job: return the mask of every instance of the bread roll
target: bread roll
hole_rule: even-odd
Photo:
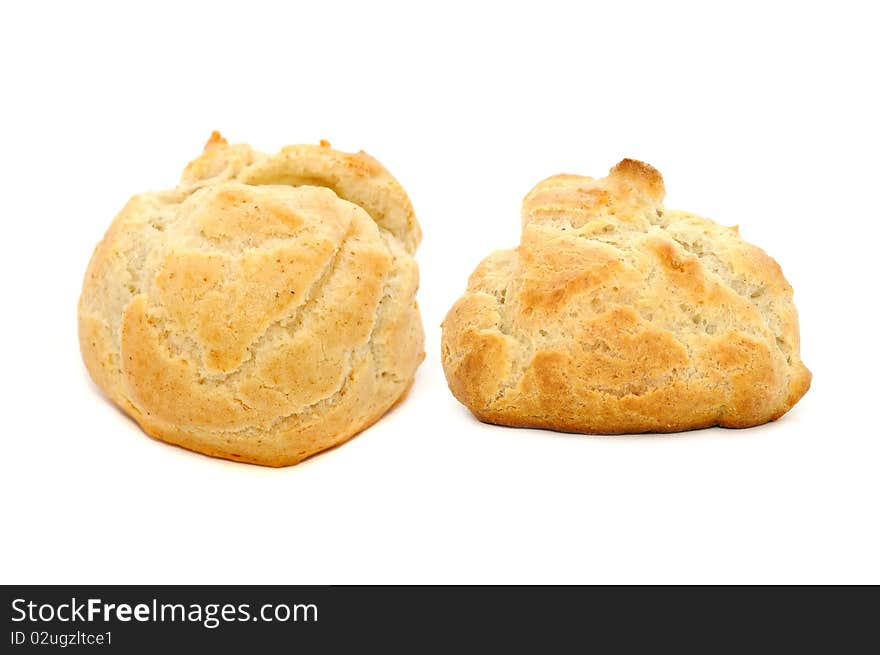
[[[520,247],[492,253],[472,273],[466,293],[454,305],[443,322],[442,359],[450,389],[480,420],[492,423],[588,433],[670,432],[716,425],[741,428],[777,419],[792,407],[808,389],[811,375],[800,360],[798,321],[790,287],[777,263],[760,249],[743,241],[736,230],[689,213],[663,208],[664,186],[660,173],[647,164],[627,159],[620,162],[604,179],[558,174],[539,183],[524,199]]]
[[[271,157],[243,145],[230,145],[215,132],[201,156],[187,166],[177,189],[134,196],[112,223],[88,265],[79,305],[79,334],[83,359],[95,383],[151,436],[210,455],[271,466],[289,465],[341,443],[373,423],[404,396],[423,357],[423,331],[416,301],[418,270],[413,258],[421,233],[407,195],[391,175],[370,155],[336,152],[327,144],[290,146]]]

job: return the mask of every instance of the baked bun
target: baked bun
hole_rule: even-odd
[[[811,376],[800,360],[798,322],[791,289],[776,262],[760,249],[741,240],[736,227],[726,228],[699,216],[663,208],[664,186],[660,174],[647,164],[627,159],[619,163],[604,179],[558,174],[539,183],[523,200],[522,235],[519,248],[492,253],[473,272],[465,295],[456,302],[443,323],[442,358],[451,392],[481,420],[493,423],[589,433],[669,432],[711,426],[748,427],[776,419],[789,410],[808,389]]]
[[[98,386],[153,437],[210,455],[271,466],[289,465],[346,440],[373,423],[404,396],[423,357],[424,334],[415,298],[419,274],[413,256],[421,236],[408,195],[380,163],[364,153],[348,154],[330,149],[329,144],[289,146],[271,157],[243,145],[230,145],[215,132],[201,156],[187,166],[177,189],[134,196],[111,225],[94,252],[86,274],[79,306],[79,335],[84,362]]]

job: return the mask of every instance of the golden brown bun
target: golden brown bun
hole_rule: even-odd
[[[202,155],[187,166],[175,190],[137,195],[122,210],[96,248],[86,274],[79,306],[79,331],[82,354],[91,376],[109,397],[154,437],[211,455],[272,466],[289,465],[345,441],[377,420],[407,392],[423,354],[424,335],[416,301],[418,271],[413,255],[421,236],[409,199],[398,183],[378,162],[364,153],[348,154],[330,149],[329,144],[290,146],[271,157],[243,145],[229,145],[215,132]]]
[[[603,179],[560,174],[540,182],[523,200],[521,246],[493,253],[480,264],[470,278],[466,294],[455,303],[443,323],[442,358],[450,389],[480,420],[500,424],[589,433],[666,432],[711,426],[746,427],[774,420],[790,409],[809,388],[811,375],[800,360],[798,322],[791,289],[777,263],[762,250],[743,241],[737,231],[701,217],[663,208],[664,186],[660,173],[645,163],[624,159]]]

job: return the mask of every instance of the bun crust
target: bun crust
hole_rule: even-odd
[[[809,388],[811,375],[800,360],[798,322],[790,287],[777,263],[762,250],[742,240],[737,230],[685,212],[668,210],[661,205],[665,192],[661,174],[647,164],[625,158],[602,180],[573,175],[556,175],[539,183],[523,200],[521,242],[517,249],[493,252],[471,275],[466,293],[454,305],[443,322],[442,359],[450,389],[480,420],[498,424],[587,433],[670,432],[711,426],[748,427],[776,419],[789,410]]]
[[[272,157],[242,145],[230,145],[215,132],[202,155],[187,166],[175,190],[137,195],[122,210],[96,248],[86,274],[79,306],[79,331],[82,354],[92,378],[109,397],[154,437],[214,456],[272,466],[288,465],[343,442],[373,423],[404,396],[423,357],[424,335],[416,301],[418,271],[413,255],[420,240],[419,228],[406,192],[378,162],[364,153],[348,154],[332,150],[327,143],[287,147]]]

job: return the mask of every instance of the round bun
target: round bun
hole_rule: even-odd
[[[86,274],[79,306],[79,331],[82,354],[90,374],[101,389],[151,436],[210,455],[271,466],[288,465],[343,442],[373,423],[404,396],[423,357],[424,336],[416,301],[418,271],[413,255],[421,236],[409,199],[401,187],[379,163],[364,153],[348,154],[330,149],[329,144],[290,146],[271,157],[243,145],[230,145],[215,132],[201,156],[186,167],[180,184],[175,190],[137,195],[121,211],[94,252]]]
[[[481,420],[493,423],[589,433],[669,432],[710,426],[748,427],[776,419],[790,409],[808,389],[812,377],[800,360],[798,323],[790,287],[776,262],[760,249],[741,240],[737,230],[688,213],[663,208],[664,184],[658,171],[639,161],[623,160],[603,179],[561,174],[542,181],[523,200],[522,231],[519,248],[491,253],[472,274],[466,294],[456,302],[443,323],[442,359],[451,391]]]

